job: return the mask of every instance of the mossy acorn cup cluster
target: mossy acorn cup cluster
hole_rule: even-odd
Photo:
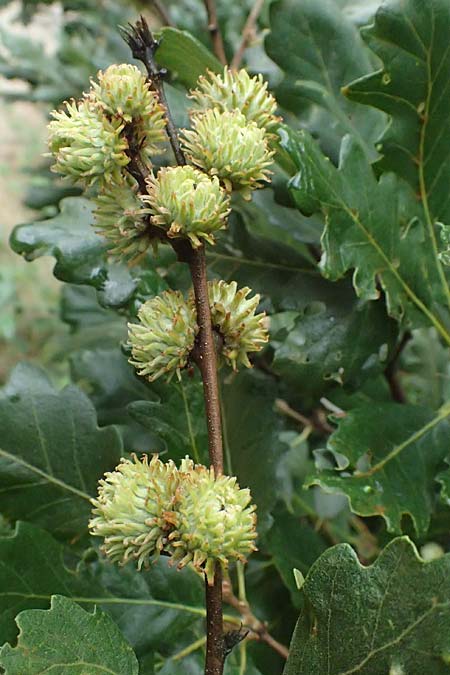
[[[67,102],[63,111],[54,111],[49,126],[49,143],[55,171],[90,190],[96,203],[95,226],[107,244],[108,254],[134,264],[143,260],[150,246],[156,249],[158,242],[185,238],[193,248],[214,244],[218,232],[227,226],[232,191],[246,198],[269,181],[273,154],[274,129],[280,119],[275,116],[276,103],[260,76],[251,78],[245,70],[234,72],[225,68],[222,74],[206,73],[189,94],[191,127],[180,132],[181,145],[189,164],[155,169],[152,158],[166,151],[167,113],[151,83],[134,64],[112,65],[99,75],[80,101]],[[211,584],[216,562],[226,568],[229,559],[242,560],[254,549],[255,515],[248,490],[241,490],[233,477],[215,475],[213,471],[184,459],[179,469],[154,457],[151,461],[125,460],[101,482],[90,527],[93,534],[104,538],[104,551],[111,559],[122,563],[136,559],[139,569],[163,551],[181,568],[188,563],[205,572]],[[129,323],[130,363],[149,381],[180,374],[190,365],[198,331],[194,291],[184,294],[170,289],[140,305],[137,322]],[[232,282],[213,280],[208,285],[212,324],[216,333],[219,365],[250,367],[249,353],[261,350],[269,338],[264,313],[256,313],[260,297]]]
[[[181,569],[189,564],[206,575],[209,583],[213,583],[216,562],[225,570],[231,560],[245,562],[247,555],[255,550],[256,522],[255,507],[252,503],[249,490],[240,488],[235,478],[222,475],[215,477],[214,471],[185,458],[178,469],[171,460],[164,464],[155,454],[149,463],[146,455],[140,461],[135,455],[132,460],[122,459],[115,471],[106,474],[99,486],[98,498],[94,501],[93,516],[89,525],[91,533],[104,539],[102,550],[113,561],[123,564],[134,560],[139,568],[146,567],[161,554],[170,555],[170,563]]]

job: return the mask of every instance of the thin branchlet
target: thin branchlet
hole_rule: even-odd
[[[120,33],[129,46],[134,58],[142,62],[146,69],[151,87],[158,94],[159,101],[166,111],[166,131],[174,153],[176,160],[179,165],[186,165],[186,160],[180,145],[176,128],[173,122],[165,94],[163,80],[167,73],[166,69],[160,68],[157,64],[155,56],[157,50],[160,45],[160,40],[156,40],[150,30],[145,18],[142,15],[135,25],[129,23],[127,28],[119,27]]]

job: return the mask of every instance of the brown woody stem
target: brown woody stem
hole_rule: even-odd
[[[194,357],[202,376],[205,402],[208,432],[209,452],[211,461],[217,475],[223,472],[223,448],[219,393],[218,392],[217,365],[216,353],[208,294],[205,251],[203,246],[192,250],[189,262],[193,284],[197,314],[197,320],[199,331],[194,352]]]
[[[223,41],[222,36],[218,22],[215,0],[204,0],[204,4],[206,9],[208,20],[208,29],[210,33],[213,45],[214,53],[222,64],[226,66],[227,62]]]
[[[199,331],[193,355],[201,374],[203,385],[208,435],[210,461],[217,476],[223,472],[223,451],[221,419],[217,373],[217,361],[208,294],[206,260],[204,246],[194,248],[185,240],[170,240],[164,239],[174,247],[179,259],[189,264],[193,284]],[[158,68],[155,58],[158,43],[154,38],[144,18],[143,17],[134,25],[130,25],[128,30],[122,29],[122,34],[131,49],[133,56],[144,64],[151,84],[166,112],[166,130],[178,165],[186,165],[186,160],[180,145],[177,130],[172,119],[165,95],[162,77],[165,73]],[[216,564],[214,584],[210,586],[205,578],[207,639],[206,648],[205,675],[223,675],[224,660],[225,656],[223,628],[222,587],[222,572],[219,564]]]
[[[232,60],[231,65],[231,70],[238,70],[245,52],[251,41],[254,35],[257,20],[263,8],[265,0],[255,0],[253,7],[249,14],[242,32],[242,40]]]

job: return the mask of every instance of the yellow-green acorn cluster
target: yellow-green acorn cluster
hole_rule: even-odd
[[[190,98],[194,101],[196,109],[205,111],[210,108],[215,108],[221,112],[239,110],[249,122],[254,122],[258,127],[268,130],[273,129],[281,119],[275,115],[277,104],[275,99],[267,90],[267,83],[263,81],[262,75],[251,77],[245,69],[233,71],[226,67],[221,75],[209,71],[206,76],[202,75],[198,78],[197,88],[190,92]]]
[[[93,516],[89,525],[91,534],[104,538],[102,550],[110,559],[121,564],[134,560],[139,568],[146,566],[163,552],[171,557],[171,562],[181,568],[191,563],[198,571],[206,574],[209,584],[213,583],[216,562],[225,570],[230,561],[245,561],[248,554],[255,550],[256,528],[256,507],[252,504],[249,490],[240,488],[235,477],[215,476],[214,471],[185,458],[178,471],[172,460],[164,464],[155,455],[150,462],[144,455],[143,461],[122,459],[116,470],[106,474],[99,484],[98,497],[93,502]]]
[[[187,365],[190,354],[194,346],[195,338],[198,331],[195,310],[192,305],[186,302],[181,292],[177,291],[165,291],[161,295],[146,301],[139,309],[138,314],[139,324],[128,323],[128,338],[132,356],[129,361],[136,368],[139,375],[146,377],[149,381],[153,381],[163,375],[170,379],[175,372],[180,377],[180,371]]]
[[[247,554],[255,550],[256,524],[255,506],[251,504],[251,497],[249,489],[240,489],[236,478],[223,475],[215,476],[214,469],[195,464],[187,458],[181,464],[180,471],[184,475],[179,487],[179,500],[174,515],[174,531],[168,535],[169,549],[172,553],[174,562],[181,568],[190,563],[198,570],[204,571],[210,584],[214,582],[214,569],[217,562],[226,570],[230,559],[245,562]]]
[[[228,190],[240,191],[245,199],[250,199],[252,190],[262,186],[270,177],[269,167],[272,163],[273,152],[269,148],[266,131],[252,122],[248,122],[245,116],[238,110],[222,112],[215,107],[192,117],[192,130],[185,130],[183,134],[183,147],[190,161],[196,166],[211,176],[217,176]]]
[[[143,74],[132,64],[111,65],[105,72],[98,72],[98,83],[92,82],[91,88],[80,101],[66,103],[66,110],[52,112],[53,121],[49,123],[49,141],[50,149],[56,160],[54,170],[76,181],[91,185],[97,182],[103,185],[123,181],[123,168],[131,161],[127,155],[131,136],[136,147],[141,148],[144,156],[157,151],[160,143],[164,141],[165,116],[164,110]]]
[[[94,186],[99,189],[95,219],[98,230],[108,241],[111,254],[134,260],[146,250],[153,241],[149,235],[148,215],[137,193],[137,186],[126,168],[130,162],[131,153],[146,171],[150,164],[150,156],[160,152],[165,138],[166,119],[164,110],[146,78],[135,65],[120,64],[111,66],[97,75],[97,82],[92,80],[90,89],[81,100],[65,103],[65,109],[51,113],[53,118],[49,125],[49,148],[55,159],[53,170],[72,180],[88,187]]]
[[[149,463],[146,455],[140,462],[134,455],[132,460],[123,459],[114,471],[106,473],[104,479],[100,480],[97,499],[92,501],[94,508],[89,527],[92,534],[104,538],[102,550],[113,561],[125,564],[131,560],[135,560],[139,569],[162,551],[171,530],[169,513],[175,509],[178,474],[175,464],[171,461],[163,463],[154,455]]]
[[[52,169],[75,181],[81,182],[87,186],[96,184],[105,185],[120,181],[122,176],[122,169],[130,162],[127,155],[128,143],[122,134],[124,127],[123,120],[114,118],[109,119],[95,106],[88,100],[66,102],[66,110],[52,112],[53,119],[48,126],[49,132],[49,145],[51,153],[55,156],[55,163]]]
[[[110,254],[126,258],[131,262],[137,261],[147,250],[149,246],[155,243],[149,233],[147,213],[138,194],[137,187],[129,178],[122,183],[111,185],[108,189],[104,189],[95,197],[96,209],[94,213],[97,232],[108,240]]]
[[[198,331],[194,296],[192,290],[187,301],[180,292],[170,290],[144,303],[138,311],[139,324],[132,323],[128,325],[128,343],[131,349],[130,363],[137,369],[138,374],[152,381],[163,375],[171,378],[176,371],[179,378],[181,370],[188,365]],[[224,361],[237,370],[239,365],[252,367],[247,354],[261,350],[268,340],[268,333],[265,313],[256,313],[260,298],[258,294],[249,299],[247,297],[251,290],[247,287],[238,290],[236,282],[210,281],[208,288],[212,325],[219,335],[219,362]]]
[[[149,207],[153,223],[166,229],[169,237],[187,236],[196,248],[205,240],[211,244],[215,243],[213,233],[226,225],[226,220],[230,210],[229,205],[229,198],[221,187],[217,177],[211,178],[200,171],[190,166],[179,166],[160,169],[156,178],[153,174],[147,179],[148,195],[141,198]]]
[[[184,131],[182,141],[184,149],[190,161],[201,170],[212,176],[217,176],[228,191],[235,190],[241,192],[245,199],[249,199],[252,191],[270,180],[270,167],[273,160],[273,151],[269,148],[272,134],[268,133],[278,123],[279,118],[275,116],[276,101],[267,91],[267,86],[263,81],[261,76],[252,77],[243,69],[236,72],[225,68],[223,75],[209,72],[207,76],[200,76],[196,88],[189,94],[195,105],[191,113],[192,129]]]
[[[137,147],[141,147],[146,156],[161,153],[161,144],[165,139],[165,127],[166,123],[165,110],[161,105],[155,92],[151,90],[150,85],[146,78],[136,66],[128,64],[110,65],[104,72],[100,71],[97,76],[98,82],[92,81],[90,96],[96,106],[100,107],[109,118],[118,117],[128,124],[133,126],[134,143]]]
[[[246,367],[252,367],[247,353],[260,351],[268,341],[269,338],[265,313],[255,314],[260,301],[259,293],[248,299],[247,297],[252,290],[246,286],[238,290],[236,281],[228,283],[222,280],[215,280],[208,283],[208,290],[212,324],[222,337],[223,343],[220,354],[236,371],[238,366],[242,364]]]

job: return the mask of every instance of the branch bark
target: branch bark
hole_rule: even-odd
[[[244,26],[242,33],[242,40],[232,60],[231,65],[231,70],[237,70],[241,63],[244,53],[253,38],[255,31],[256,22],[263,8],[265,0],[255,0],[255,2]]]
[[[218,22],[215,0],[204,0],[204,3],[208,19],[208,29],[210,33],[213,45],[214,53],[222,64],[226,66],[227,62],[222,36]]]
[[[210,460],[216,475],[223,473],[223,451],[221,419],[218,386],[216,353],[208,294],[206,262],[204,245],[194,249],[187,240],[175,239],[169,242],[176,252],[180,260],[189,263],[193,284],[199,330],[193,355],[201,374],[203,385],[207,425]],[[179,142],[177,130],[173,122],[164,92],[163,79],[165,71],[158,68],[155,58],[158,42],[154,39],[145,19],[141,16],[136,25],[129,25],[128,29],[121,29],[122,35],[130,47],[134,57],[144,64],[151,84],[166,112],[166,130],[178,165],[186,165],[186,160]],[[210,586],[205,578],[206,613],[207,635],[205,669],[205,675],[223,675],[224,659],[223,613],[222,602],[222,574],[220,565],[216,563],[214,584]],[[216,35],[222,40],[219,31]]]
[[[240,600],[235,596],[229,578],[223,581],[223,598],[225,602],[237,610],[241,616],[243,628],[248,629],[250,637],[264,642],[286,660],[289,655],[289,651],[287,647],[280,643],[269,633],[266,625],[254,615],[247,601]]]

